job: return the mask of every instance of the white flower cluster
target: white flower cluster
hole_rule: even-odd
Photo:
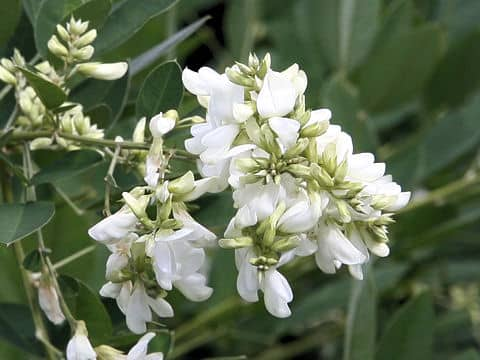
[[[146,159],[145,186],[138,187],[122,194],[125,204],[121,209],[90,228],[89,235],[94,239],[106,245],[112,253],[108,259],[106,266],[106,277],[108,281],[99,292],[104,296],[115,298],[120,309],[125,314],[128,328],[135,333],[143,333],[147,330],[146,323],[152,321],[152,311],[160,317],[173,317],[173,309],[165,299],[168,291],[175,287],[189,299],[193,301],[203,301],[210,297],[212,289],[206,285],[206,278],[201,272],[205,257],[204,248],[213,244],[216,238],[214,234],[198,223],[189,215],[186,203],[196,199],[205,193],[219,190],[215,178],[195,180],[191,171],[181,177],[173,180],[166,180],[165,176],[168,159],[163,154],[163,135],[173,129],[177,120],[176,111],[170,111],[165,114],[159,114],[151,119],[149,127],[154,139]]]
[[[314,254],[318,268],[327,273],[334,273],[344,263],[355,278],[362,279],[362,265],[369,260],[369,251],[381,257],[389,255],[387,225],[392,222],[392,213],[407,204],[411,193],[402,191],[389,175],[385,175],[385,164],[376,162],[370,153],[354,153],[351,137],[338,126],[329,124],[331,113],[328,109],[309,110],[305,108],[306,74],[295,64],[280,73],[270,68],[270,57],[268,53],[261,61],[254,54],[249,57],[248,65],[237,63],[222,74],[204,66],[197,73],[186,68],[183,73],[183,82],[188,91],[196,95],[201,106],[206,108],[205,122],[191,127],[193,137],[184,143],[188,151],[199,156],[199,171],[205,177],[216,177],[223,188],[232,187],[235,206],[238,210],[219,245],[225,248],[234,248],[238,271],[237,288],[242,298],[250,302],[258,301],[258,290],[263,290],[265,306],[270,313],[278,317],[290,316],[289,302],[294,298],[287,279],[278,271],[279,267],[295,258]]]
[[[111,63],[87,62],[93,55],[94,49],[91,43],[95,40],[97,33],[95,29],[88,30],[89,23],[77,20],[72,17],[65,27],[57,24],[57,35],[53,35],[48,43],[49,51],[63,62],[63,67],[57,70],[50,62],[44,61],[36,64],[33,68],[29,68],[25,60],[17,49],[11,59],[5,58],[0,59],[0,80],[15,88],[15,95],[19,110],[18,116],[14,119],[14,130],[28,131],[37,130],[57,130],[70,135],[79,135],[92,138],[104,138],[103,130],[90,123],[90,118],[84,115],[82,105],[66,102],[60,106],[65,110],[54,114],[47,110],[38,95],[28,82],[20,68],[32,71],[38,76],[61,88],[67,95],[70,91],[66,83],[76,72],[85,76],[105,80],[114,80],[120,78],[126,73],[128,66],[127,62]],[[74,150],[78,148],[72,141],[53,137],[41,137],[34,140],[31,144],[32,149],[51,147],[54,142],[58,145],[69,150]]]

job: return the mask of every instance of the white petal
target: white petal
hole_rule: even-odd
[[[288,149],[293,146],[294,146],[297,141],[299,135],[300,123],[295,120],[287,118],[275,117],[269,118],[269,125],[274,132],[278,137],[279,142],[280,142],[284,149]]]
[[[266,75],[264,79],[263,85],[259,93],[257,100],[257,110],[261,117],[268,118],[275,116],[284,116],[293,110],[297,95],[297,91],[295,87],[286,76],[270,70]]]
[[[188,91],[195,95],[209,95],[208,86],[200,77],[198,73],[191,70],[187,68],[185,68],[182,73],[182,80],[185,87]]]
[[[175,127],[176,123],[175,119],[168,117],[164,117],[162,112],[152,117],[149,124],[149,128],[151,133],[153,137],[157,137],[155,138],[161,137],[169,132]]]
[[[149,305],[154,312],[159,316],[163,318],[173,317],[174,313],[173,309],[169,303],[164,299],[160,297],[158,297],[155,299],[148,297],[147,300]]]
[[[145,356],[146,356],[149,342],[155,337],[155,333],[151,332],[147,333],[139,339],[136,345],[131,348],[127,355],[127,360],[144,360]]]
[[[237,267],[239,271],[237,279],[237,289],[241,297],[246,301],[250,302],[254,302],[258,301],[258,291],[259,287],[257,275],[257,268],[249,263],[251,252],[243,249],[235,251],[236,255],[236,259]]]
[[[127,327],[133,332],[137,334],[144,333],[146,330],[146,322],[150,322],[152,319],[152,315],[149,307],[147,301],[147,296],[144,288],[143,283],[137,281],[133,292],[129,300],[126,311],[126,319]]]
[[[206,278],[202,274],[196,273],[174,282],[176,288],[186,297],[190,300],[196,302],[203,301],[209,298],[213,292],[213,289],[207,286],[206,285]]]
[[[348,268],[351,275],[355,278],[359,280],[363,280],[363,275],[362,266],[361,264],[358,264],[354,265],[349,265]]]
[[[293,294],[286,278],[276,270],[270,270],[265,273],[264,300],[267,310],[273,315],[280,318],[284,318],[290,316],[291,312],[288,306],[288,303],[293,300]]]

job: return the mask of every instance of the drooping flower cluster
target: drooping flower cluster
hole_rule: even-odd
[[[149,126],[153,141],[146,159],[145,172],[145,186],[136,187],[129,192],[123,193],[124,206],[118,211],[99,222],[89,230],[89,235],[94,239],[106,245],[112,253],[108,259],[106,266],[106,277],[108,281],[99,292],[104,296],[115,298],[120,309],[126,315],[126,323],[130,330],[136,333],[143,333],[147,330],[146,323],[153,321],[152,312],[163,318],[173,316],[173,309],[165,299],[167,292],[175,287],[189,299],[193,301],[204,301],[211,295],[212,289],[206,285],[206,278],[201,271],[205,258],[204,248],[213,244],[216,238],[214,234],[198,223],[189,215],[186,203],[196,199],[206,192],[219,191],[215,178],[195,180],[192,172],[188,172],[181,177],[173,180],[166,180],[165,176],[169,159],[163,154],[163,136],[174,128],[177,118],[176,111],[169,111],[165,115],[159,114],[151,119]]]
[[[0,60],[0,80],[14,87],[19,113],[12,120],[11,126],[17,131],[55,130],[70,135],[79,135],[94,138],[104,138],[103,130],[90,123],[90,118],[84,114],[82,106],[67,101],[59,106],[65,110],[52,112],[48,110],[25,76],[24,71],[32,72],[37,76],[61,88],[67,95],[70,91],[67,82],[74,74],[78,73],[84,76],[104,80],[114,80],[120,78],[126,73],[128,66],[127,62],[111,63],[88,62],[93,57],[94,49],[91,43],[95,40],[97,33],[95,29],[88,30],[89,23],[77,20],[72,17],[65,27],[57,24],[57,35],[53,35],[48,42],[48,50],[62,61],[62,67],[57,69],[48,61],[41,62],[30,68],[18,50],[15,50],[12,59],[4,58]],[[78,148],[73,141],[57,137],[40,137],[31,142],[32,149],[51,147],[53,143],[69,150],[74,150]]]
[[[386,172],[384,163],[376,163],[371,153],[354,153],[351,137],[337,125],[330,125],[331,112],[327,109],[310,110],[305,107],[306,74],[295,64],[280,73],[271,69],[269,54],[261,61],[254,55],[250,55],[248,65],[237,63],[222,74],[204,66],[197,73],[186,68],[182,74],[185,88],[198,97],[199,104],[206,109],[205,123],[192,126],[191,131],[193,137],[184,143],[188,151],[199,156],[199,172],[206,177],[216,177],[223,188],[232,187],[235,206],[238,210],[220,241],[222,247],[235,249],[236,264],[238,271],[237,288],[242,298],[251,302],[258,301],[258,290],[262,290],[267,311],[278,317],[290,316],[289,302],[294,298],[288,280],[277,269],[294,258],[314,254],[318,268],[327,273],[333,273],[344,264],[353,276],[362,280],[362,265],[369,260],[369,252],[383,257],[389,254],[387,227],[392,221],[392,213],[406,205],[410,196],[410,192],[403,192]]]

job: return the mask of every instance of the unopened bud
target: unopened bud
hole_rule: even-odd
[[[4,67],[5,66],[0,65],[0,80],[8,84],[15,86],[17,82],[17,81],[14,75]]]
[[[127,192],[123,192],[122,195],[123,199],[130,209],[137,217],[142,222],[148,218],[146,213],[146,209],[149,203],[150,197],[146,195],[143,195],[137,198],[136,198]]]
[[[329,123],[328,121],[320,121],[322,122],[317,122],[309,125],[305,127],[300,131],[300,135],[303,137],[317,137],[323,134],[328,129]]]
[[[275,251],[279,253],[283,253],[298,247],[300,241],[299,240],[298,236],[294,236],[288,237],[284,237],[274,242],[271,248]]]
[[[287,167],[287,171],[291,173],[295,176],[299,177],[306,178],[310,177],[310,168],[307,166],[299,164],[292,164]]]
[[[121,351],[110,346],[106,345],[101,345],[94,348],[96,355],[97,353],[98,359],[105,360],[115,360],[122,359],[126,358],[126,355]]]
[[[80,64],[76,66],[76,70],[86,76],[102,80],[115,80],[120,78],[126,73],[128,69],[128,65],[126,62],[108,63],[91,62],[87,63]]]
[[[140,119],[135,127],[132,137],[132,139],[134,142],[138,142],[140,143],[144,142],[145,134],[146,118],[144,117]]]
[[[56,36],[57,35],[53,35],[48,42],[47,45],[50,52],[58,57],[67,57],[69,53],[67,48],[62,44]]]
[[[35,150],[48,148],[52,145],[53,141],[52,138],[42,137],[40,137],[35,139],[30,142],[30,150]]]
[[[72,49],[71,52],[72,56],[77,60],[84,61],[90,60],[93,55],[94,51],[94,50],[93,46],[89,45],[85,46],[80,49]]]
[[[225,72],[229,80],[233,83],[241,86],[248,87],[254,87],[255,85],[255,81],[251,78],[244,75],[238,72],[231,68],[227,68]]]
[[[225,249],[234,249],[247,247],[252,245],[254,240],[250,237],[244,236],[246,237],[228,238],[224,238],[219,240],[219,246]]]
[[[92,43],[96,38],[97,36],[97,32],[94,28],[83,35],[73,42],[73,45],[78,48],[81,48]]]
[[[254,54],[250,53],[249,55],[248,62],[249,67],[253,68],[257,68],[258,67],[260,62],[259,61],[258,57]]]
[[[72,16],[69,23],[67,25],[67,30],[68,30],[73,34],[79,36],[85,32],[88,28],[89,22],[83,22],[79,19],[80,20],[75,20],[73,16]]]
[[[300,138],[294,146],[288,149],[284,156],[286,159],[290,159],[296,157],[305,151],[309,144],[310,140],[305,138]]]
[[[192,172],[188,170],[188,172],[183,175],[183,176],[172,181],[168,184],[168,191],[172,193],[177,195],[181,195],[189,193],[189,192],[193,191],[195,184],[194,176]]]

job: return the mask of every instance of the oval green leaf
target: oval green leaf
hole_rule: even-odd
[[[39,201],[39,202],[20,204],[0,204],[0,243],[8,245],[15,241],[18,241],[44,226],[51,220],[55,212],[54,204],[50,202]]]
[[[27,69],[23,68],[19,68],[22,72],[26,78],[28,82],[32,87],[46,108],[51,109],[57,108],[63,104],[67,97],[66,93],[59,87],[53,83],[40,76],[33,72]]]
[[[111,14],[103,27],[95,44],[96,52],[101,53],[114,48],[120,45],[140,30],[147,21],[169,9],[174,4],[179,0],[143,0],[140,7],[137,0],[126,0],[119,4]]]
[[[59,160],[44,168],[32,178],[31,182],[35,185],[46,183],[53,183],[76,176],[102,163],[103,162],[103,158],[98,152],[86,150],[87,151],[75,151],[69,152]]]
[[[35,32],[35,41],[37,49],[42,56],[46,57],[48,54],[47,42],[54,33],[57,24],[64,24],[72,14],[77,18],[90,22],[89,28],[97,28],[102,24],[110,11],[111,5],[110,0],[61,0],[44,0],[39,9],[34,28]]]
[[[146,78],[139,93],[136,104],[136,113],[138,118],[145,116],[148,118],[153,116],[162,111],[166,111],[177,108],[181,101],[183,96],[183,89],[181,77],[182,75],[179,65],[174,61],[168,61],[153,69]]]

